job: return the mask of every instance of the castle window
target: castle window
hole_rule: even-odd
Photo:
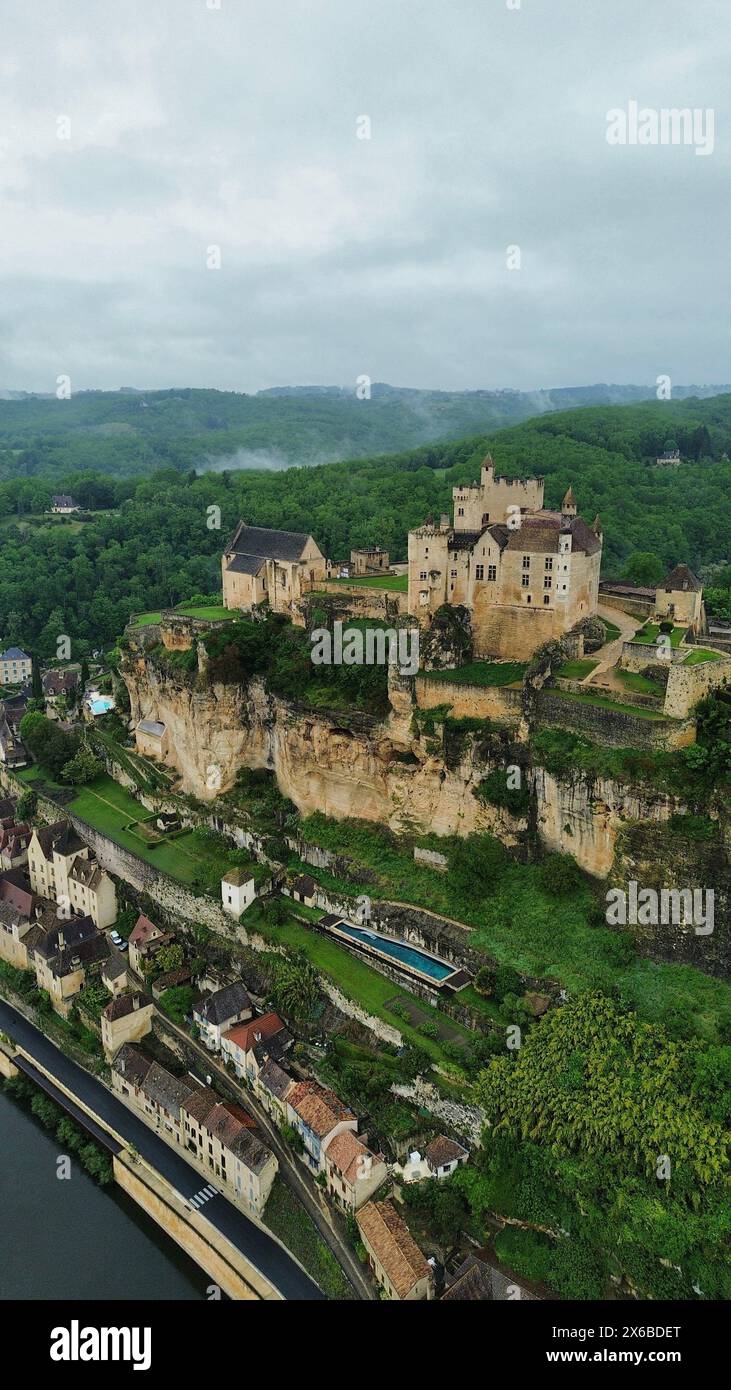
[[[421,581],[423,581],[427,580],[427,572],[425,571],[421,571],[419,576]]]
[[[488,565],[488,580],[493,582],[496,578],[496,565]]]
[[[523,555],[522,560],[522,566],[525,571],[530,568],[530,555]]]
[[[552,557],[547,557],[545,561],[545,568],[547,571],[551,571],[553,566],[553,561]]]
[[[543,601],[544,605],[548,605],[550,602],[550,594],[544,594],[543,599]]]
[[[483,526],[488,524],[490,519],[489,513],[483,513],[482,522]]]
[[[452,568],[451,572],[451,576],[453,579],[457,577],[457,570]]]
[[[484,577],[484,566],[481,564],[477,564],[475,574],[476,580],[481,581]]]
[[[522,574],[522,588],[528,588],[530,584],[530,574]]]
[[[528,593],[526,596],[526,602],[527,604],[531,604],[532,600],[532,596]]]
[[[464,510],[463,508],[459,508],[457,513],[459,517],[463,517],[464,515]]]
[[[424,552],[426,557],[428,557],[429,553],[429,551],[428,547],[426,547]]]
[[[552,580],[550,575],[546,575],[544,578],[544,589],[551,589]]]

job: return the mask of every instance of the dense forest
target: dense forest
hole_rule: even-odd
[[[159,391],[80,392],[67,399],[28,395],[0,400],[0,480],[18,477],[53,477],[58,483],[65,472],[99,472],[115,476],[148,475],[169,466],[179,471],[224,467],[283,467],[362,457],[460,437],[515,424],[534,416],[575,407],[619,404],[654,399],[653,387],[602,385],[532,392],[504,391],[450,392],[402,389],[374,383],[369,399],[359,400],[354,388],[276,388],[253,395],[212,390],[182,389]],[[675,387],[676,398],[728,389],[716,387]]]
[[[17,476],[0,484],[0,535],[3,543],[0,576],[0,637],[53,656],[59,632],[71,636],[77,657],[116,638],[130,615],[220,591],[220,553],[239,516],[254,524],[312,532],[328,557],[346,559],[352,545],[381,543],[396,561],[406,559],[408,529],[451,508],[451,487],[476,477],[488,446],[500,470],[512,475],[537,473],[546,477],[546,505],[556,505],[572,482],[582,514],[591,522],[599,512],[604,530],[604,575],[652,582],[680,560],[709,578],[729,559],[728,498],[731,488],[731,394],[702,400],[590,408],[541,417],[511,428],[449,444],[433,444],[405,453],[281,471],[241,470],[199,474],[167,467],[146,478],[67,472],[52,478]],[[44,515],[54,491],[71,491],[85,510],[86,519],[66,521]],[[679,468],[657,468],[653,460],[668,444],[678,444],[684,461]]]

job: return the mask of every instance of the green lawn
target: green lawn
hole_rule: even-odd
[[[617,669],[617,675],[627,689],[636,693],[652,695],[658,698],[662,695],[662,687],[657,683],[650,680],[639,673],[621,669]]]
[[[248,930],[250,924],[270,941],[287,945],[303,952],[317,969],[331,978],[347,997],[360,1005],[369,1013],[381,1018],[431,1055],[436,1062],[444,1059],[439,1041],[425,1036],[388,1006],[402,992],[394,982],[339,945],[336,940],[291,919],[281,925],[269,927],[252,918],[250,909],[244,920]],[[419,998],[418,1008],[437,1023],[447,1023],[454,1032],[469,1038],[469,1031]],[[409,1001],[414,997],[407,993],[404,997]]]
[[[555,673],[557,677],[568,679],[583,679],[591,673],[596,667],[598,663],[590,658],[575,659],[565,662]]]
[[[340,583],[347,585],[355,585],[370,588],[385,589],[397,592],[408,593],[408,575],[384,575],[356,576],[348,579],[334,578],[331,582]]]
[[[720,659],[719,654],[715,652],[701,648],[694,648],[686,658],[684,664],[691,666],[712,661],[716,661]]]
[[[659,624],[648,623],[637,632],[631,640],[635,642],[650,645],[656,644],[658,636],[670,636],[670,643],[672,648],[678,648],[687,631],[686,627],[673,627],[672,632],[668,634],[661,634]]]
[[[91,783],[81,788],[65,808],[140,857],[188,886],[211,881],[216,874],[220,876],[236,861],[222,852],[219,846],[194,830],[187,831],[175,838],[152,847],[127,827],[130,823],[149,816],[150,812],[124,788],[105,773]],[[41,767],[34,765],[20,771],[18,775],[26,782],[44,781],[52,788],[58,789]]]
[[[227,609],[222,606],[206,606],[198,607],[184,604],[175,608],[175,612],[189,616],[213,622],[225,620],[234,620],[240,616],[236,611]],[[132,625],[133,628],[138,628],[159,623],[163,616],[162,610],[137,615]]]
[[[419,671],[419,675],[432,682],[480,687],[499,687],[521,684],[528,664],[517,662],[498,662],[476,661],[454,670]]]
[[[605,629],[606,639],[607,642],[613,641],[620,637],[621,633],[620,628],[613,623],[602,617],[600,620],[602,622]]]
[[[312,1220],[281,1176],[277,1176],[267,1201],[263,1218],[264,1222],[300,1262],[329,1299],[336,1301],[354,1300],[357,1296],[329,1247],[319,1234]]]
[[[610,698],[589,692],[577,692],[554,688],[551,693],[556,695],[563,699],[590,704],[598,707],[633,715],[637,717],[652,720],[657,720],[666,718],[661,712],[623,704]]]

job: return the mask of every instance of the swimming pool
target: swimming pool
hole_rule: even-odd
[[[90,701],[89,705],[91,712],[95,715],[105,714],[114,708],[114,701],[107,697],[98,697]]]
[[[439,981],[443,981],[449,976],[455,973],[455,967],[445,963],[415,948],[406,945],[392,938],[383,936],[369,929],[353,925],[343,920],[333,924],[332,930],[350,937],[374,951],[389,956],[411,969]]]

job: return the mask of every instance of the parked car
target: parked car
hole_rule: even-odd
[[[117,931],[112,929],[110,932],[110,937],[114,945],[121,951],[127,950],[128,944]]]

